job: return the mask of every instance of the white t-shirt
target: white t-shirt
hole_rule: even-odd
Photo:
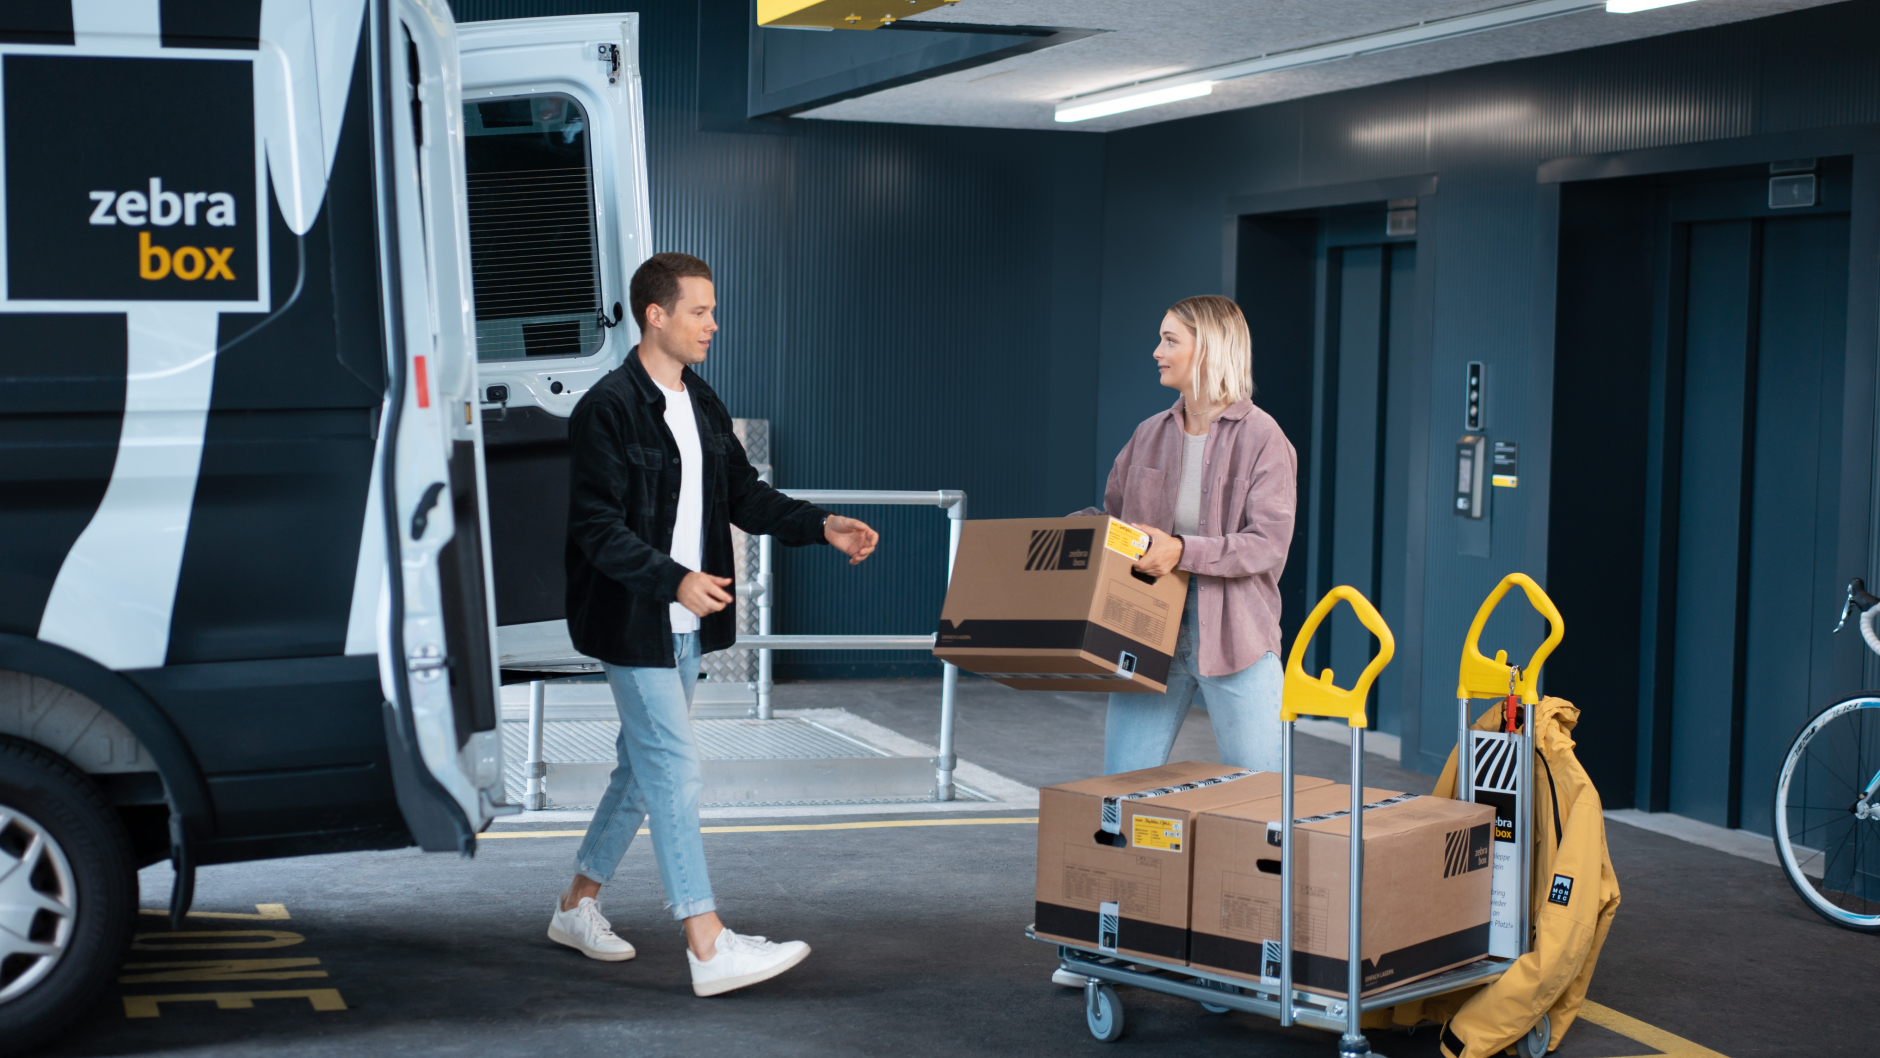
[[[669,555],[674,561],[692,571],[698,571],[702,565],[703,465],[702,448],[692,400],[688,391],[667,389],[661,385],[665,398],[664,419],[678,446],[682,471],[677,513]],[[698,617],[677,601],[670,605],[670,619],[673,633],[681,634],[698,630]]]

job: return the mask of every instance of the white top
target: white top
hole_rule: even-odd
[[[661,384],[665,399],[664,419],[677,444],[682,470],[677,512],[669,555],[673,560],[691,571],[698,571],[702,563],[703,465],[702,447],[689,391],[667,389]],[[681,634],[699,629],[698,617],[676,601],[669,606],[672,633]]]
[[[1184,432],[1180,476],[1174,519],[1173,534],[1181,536],[1198,535],[1200,531],[1202,485],[1204,474],[1204,449],[1208,434],[1197,436]]]

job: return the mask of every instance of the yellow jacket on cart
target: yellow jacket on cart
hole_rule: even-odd
[[[1372,1027],[1442,1021],[1441,1042],[1445,1058],[1481,1058],[1502,1053],[1547,1014],[1556,1047],[1580,1011],[1600,951],[1621,898],[1607,849],[1602,806],[1597,792],[1573,752],[1572,731],[1580,715],[1576,706],[1549,696],[1535,706],[1536,757],[1533,772],[1530,920],[1535,926],[1532,950],[1520,957],[1500,979],[1488,985],[1399,1006],[1366,1017]],[[1457,758],[1453,751],[1434,792],[1438,796],[1456,796]],[[1477,730],[1497,730],[1503,715],[1499,701],[1473,725]]]

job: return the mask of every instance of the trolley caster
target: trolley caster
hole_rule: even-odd
[[[1202,978],[1195,978],[1192,983],[1200,987],[1231,993],[1237,993],[1238,989],[1228,985],[1224,985]],[[1232,1008],[1204,1001],[1198,1001],[1201,1008],[1206,1012],[1211,1014],[1220,1015],[1230,1013]]]
[[[1551,1023],[1548,1015],[1542,1015],[1539,1021],[1525,1034],[1516,1041],[1515,1048],[1518,1058],[1545,1058],[1551,1039]]]
[[[1121,1037],[1124,1027],[1124,1012],[1113,986],[1091,977],[1085,987],[1087,1025],[1092,1035],[1099,1041],[1111,1042]]]

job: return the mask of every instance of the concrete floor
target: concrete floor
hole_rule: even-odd
[[[711,1001],[692,997],[678,931],[665,915],[650,848],[638,842],[602,900],[619,931],[642,950],[634,962],[594,963],[546,940],[543,930],[579,838],[544,836],[483,839],[473,861],[400,850],[205,868],[199,876],[198,910],[256,915],[256,904],[283,904],[288,919],[193,918],[190,937],[149,938],[144,945],[198,945],[181,951],[138,950],[135,960],[316,959],[296,966],[243,967],[245,973],[322,974],[318,977],[125,983],[49,1054],[62,1055],[861,1055],[1335,1055],[1335,1037],[1246,1015],[1209,1016],[1190,1002],[1124,989],[1128,1034],[1115,1045],[1097,1044],[1084,1029],[1080,994],[1048,984],[1054,951],[1021,935],[1031,916],[1035,828],[1024,823],[707,834],[705,839],[721,910],[733,928],[809,941],[816,950],[799,969],[761,986]],[[1634,1038],[1583,1021],[1555,1053],[1565,1058],[1604,1058],[1656,1054],[1755,1056],[1868,1054],[1876,1035],[1872,983],[1880,939],[1832,929],[1804,909],[1774,868],[1629,826],[1611,825],[1608,836],[1625,899],[1589,998],[1672,1037],[1633,1028]],[[960,755],[1032,785],[1081,777],[1098,770],[1102,702],[1015,692],[976,679],[963,684]],[[780,706],[839,705],[922,741],[932,740],[938,697],[933,683],[887,681],[869,684],[796,684],[780,689]],[[158,1017],[127,1018],[125,997],[311,991],[313,996],[253,996],[251,1009],[221,1009],[204,999],[157,1002]],[[1433,1031],[1373,1034],[1374,1047],[1397,1058],[1438,1055]],[[1342,777],[1345,752],[1336,743],[1300,737],[1301,770]],[[1213,742],[1198,711],[1184,731],[1176,756],[1207,759]],[[1427,790],[1429,778],[1407,775],[1372,757],[1370,784]],[[144,871],[145,906],[157,907],[168,892],[167,867]],[[504,832],[581,829],[566,822],[503,827]],[[896,821],[891,814],[841,817],[842,822]]]

